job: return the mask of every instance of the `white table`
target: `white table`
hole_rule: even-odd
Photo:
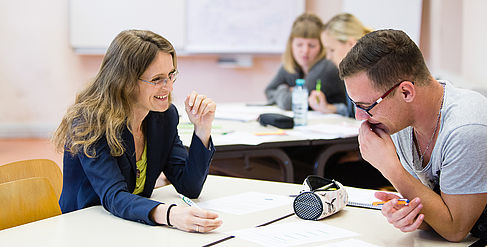
[[[291,159],[282,148],[295,147],[324,147],[320,154],[316,154],[316,161],[309,165],[314,174],[323,175],[328,159],[336,153],[345,151],[358,150],[357,134],[360,122],[353,119],[333,114],[322,114],[311,110],[308,114],[308,126],[295,128],[291,130],[281,130],[272,126],[261,126],[256,120],[260,113],[278,113],[283,115],[292,116],[292,112],[282,110],[275,106],[249,106],[243,103],[228,103],[218,105],[215,120],[213,124],[212,134],[213,142],[216,147],[216,152],[213,158],[215,166],[211,167],[221,174],[243,177],[254,177],[246,172],[254,168],[258,169],[262,167],[252,167],[249,160],[255,158],[270,158],[280,166],[280,172],[278,181],[295,182],[303,182],[294,180],[294,169]],[[193,129],[182,106],[178,106],[181,117],[179,126],[178,126],[180,137],[184,144],[188,146],[191,141]],[[272,133],[279,133],[280,130],[287,135],[272,135]],[[256,178],[269,179],[264,176]],[[270,135],[261,135],[265,133]],[[265,173],[264,169],[261,173]]]
[[[275,106],[249,106],[243,103],[225,103],[217,106],[216,116],[213,125],[212,134],[214,144],[219,147],[235,145],[258,145],[264,143],[268,143],[300,141],[306,141],[343,138],[357,135],[360,121],[334,114],[324,114],[313,111],[308,111],[308,126],[302,127],[296,127],[290,130],[284,130],[288,135],[262,135],[258,138],[255,133],[270,133],[278,131],[279,129],[269,125],[265,127],[260,125],[257,121],[258,116],[263,113],[276,113],[292,117],[292,112],[283,110]],[[181,138],[185,145],[189,145],[191,141],[192,127],[189,123],[189,120],[182,106],[177,106],[181,116],[180,123],[178,127]],[[348,131],[345,126],[357,129],[351,133],[344,133]],[[328,127],[329,131],[317,129],[319,127]],[[231,138],[233,134],[239,138]],[[315,131],[308,131],[311,129]]]
[[[221,228],[209,233],[190,233],[163,226],[150,226],[125,220],[112,215],[106,211],[100,206],[96,206],[47,219],[0,231],[0,246],[78,246],[82,247],[97,246],[201,246],[228,236],[225,232],[253,227],[292,212],[292,205],[271,209],[240,216],[218,212],[224,223]],[[403,233],[389,225],[380,212],[376,210],[347,207],[340,212],[319,222],[347,229],[361,234],[353,238],[382,246],[445,246],[447,242],[434,233],[419,230],[411,233]],[[207,180],[201,195],[195,202],[199,202],[250,191],[254,191],[284,195],[295,194],[301,189],[300,185],[284,183],[234,178],[214,176],[210,175]],[[177,195],[173,187],[170,185],[154,190],[152,198],[163,202],[185,205]],[[253,243],[237,238],[233,238],[214,246],[260,246]],[[467,241],[460,243],[448,243],[448,246],[467,246],[476,240],[471,236]],[[297,217],[292,216],[272,224],[278,224],[302,220]],[[319,246],[327,243],[312,243],[304,246]],[[332,241],[338,242],[344,239]]]

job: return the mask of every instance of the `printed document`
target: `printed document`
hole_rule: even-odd
[[[308,243],[324,241],[342,238],[347,238],[357,236],[360,234],[348,230],[336,227],[317,221],[304,221],[298,221],[298,222],[278,224],[274,224],[262,227],[252,228],[232,232],[228,233],[238,238],[244,239],[264,246],[289,246],[300,245]]]

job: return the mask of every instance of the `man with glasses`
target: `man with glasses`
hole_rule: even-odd
[[[380,30],[368,34],[360,39],[339,65],[340,75],[344,80],[349,97],[356,107],[356,118],[363,121],[359,133],[360,150],[363,158],[379,170],[405,198],[411,200],[407,206],[399,204],[396,196],[382,192],[376,193],[376,197],[386,202],[381,211],[388,221],[403,232],[409,232],[418,229],[432,229],[449,241],[462,241],[470,231],[477,236],[487,236],[487,156],[485,152],[487,146],[487,99],[479,94],[468,90],[456,88],[448,82],[435,80],[431,75],[417,46],[404,32],[395,30]]]

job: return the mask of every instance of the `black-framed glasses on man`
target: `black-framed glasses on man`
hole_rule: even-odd
[[[160,85],[166,86],[169,80],[173,82],[173,84],[176,80],[179,73],[177,70],[173,71],[174,72],[169,73],[168,78],[163,78],[165,77],[158,76],[150,81],[139,78],[141,81],[151,84],[155,86]]]
[[[407,80],[402,80],[387,91],[378,99],[371,105],[367,107],[362,106],[359,104],[358,104],[351,99],[349,98],[352,103],[353,103],[355,107],[364,111],[371,117],[374,116],[369,112],[378,104],[387,96],[396,88],[402,83],[405,81],[409,81]],[[411,82],[414,86],[414,82],[412,81]]]

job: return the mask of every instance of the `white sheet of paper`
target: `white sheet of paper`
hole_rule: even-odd
[[[309,139],[331,139],[349,137],[358,135],[358,131],[360,126],[360,122],[349,123],[343,122],[345,123],[329,124],[321,124],[302,126],[297,126],[292,130],[286,131],[287,134],[293,136],[298,136],[305,137]]]
[[[247,193],[236,194],[236,195],[224,197],[199,203],[198,204],[201,208],[239,215],[242,215],[258,211],[263,210],[269,209],[281,206],[288,205],[291,207],[294,198],[283,196],[271,194],[267,194],[258,192],[245,192]]]
[[[215,115],[215,119],[228,120],[243,121],[241,122],[255,121],[261,113],[277,113],[286,115],[291,114],[291,112],[287,112],[274,106],[246,106],[246,104],[240,103],[229,103],[217,107]]]
[[[308,120],[312,120],[316,119],[321,120],[337,118],[341,118],[341,116],[337,114],[325,114],[318,111],[314,111],[310,110],[307,114],[307,118]],[[291,114],[290,116],[292,116]]]
[[[250,145],[257,145],[262,143],[271,141],[271,140],[276,137],[271,135],[267,136],[258,136],[253,133],[243,132],[234,132],[224,135],[214,135],[212,136],[214,144],[219,146],[222,145],[233,145],[237,144]]]
[[[292,246],[315,242],[324,241],[341,238],[345,238],[357,236],[359,234],[348,230],[328,225],[327,224],[315,221],[303,221],[305,220],[297,222],[278,224],[277,223],[262,227],[250,228],[228,233],[242,239],[266,246]]]
[[[319,247],[336,247],[351,246],[370,247],[380,247],[382,246],[371,244],[369,243],[361,240],[353,239],[346,239],[348,240],[339,241],[341,242],[332,243],[324,245],[316,246]]]

